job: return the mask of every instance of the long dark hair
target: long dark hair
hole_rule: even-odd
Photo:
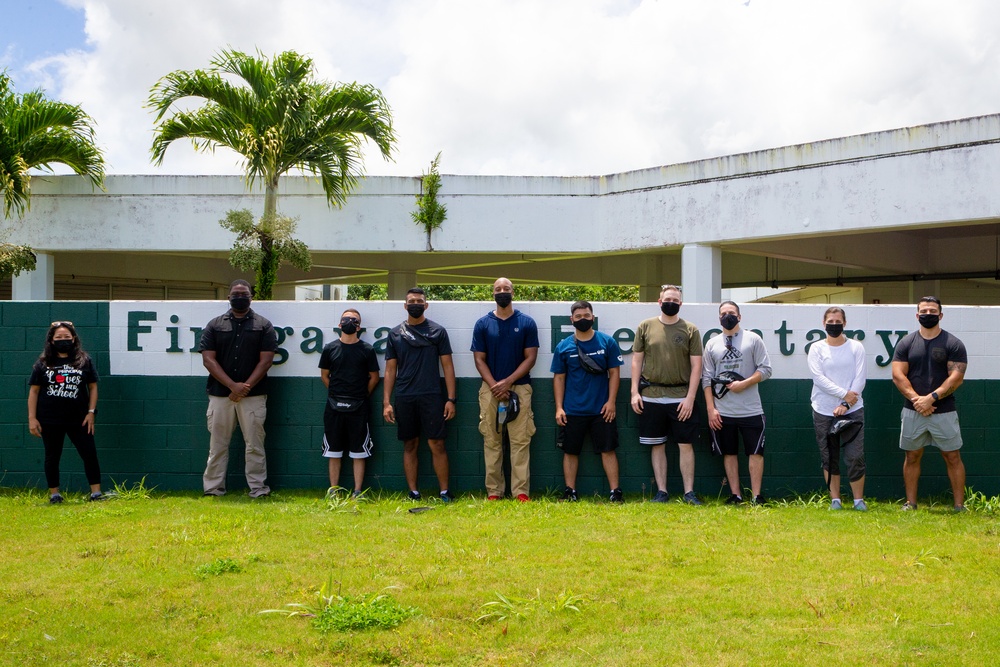
[[[47,367],[56,367],[67,363],[76,368],[82,368],[89,359],[89,355],[84,351],[79,337],[72,322],[64,321],[52,322],[46,335],[44,348],[38,360]],[[68,358],[60,358],[53,344],[53,337],[56,331],[61,328],[65,328],[72,334],[73,348],[70,352]]]

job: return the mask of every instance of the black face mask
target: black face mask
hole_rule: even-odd
[[[248,296],[230,296],[229,301],[232,310],[238,312],[242,312],[246,311],[250,308],[251,298]]]
[[[74,340],[53,340],[53,346],[54,350],[58,353],[65,353],[67,354],[73,351],[74,347]]]
[[[829,337],[837,338],[843,333],[844,329],[844,324],[825,324],[825,330]]]
[[[726,330],[731,330],[735,328],[739,322],[739,317],[734,314],[730,313],[720,317],[720,325]]]
[[[589,319],[581,319],[579,320],[573,321],[573,325],[578,331],[583,332],[589,331],[593,326],[595,320]]]
[[[413,303],[415,304],[407,304],[406,309],[410,317],[415,319],[419,319],[423,314],[426,309],[426,304]]]
[[[502,292],[494,294],[494,299],[498,306],[502,308],[508,307],[512,302],[512,293],[506,292]]]
[[[940,316],[936,314],[918,314],[918,320],[921,326],[929,329],[933,328],[939,324]]]
[[[667,316],[670,317],[674,316],[678,314],[680,309],[680,304],[675,302],[663,302],[660,306],[662,313]]]
[[[343,318],[340,323],[340,328],[343,333],[349,335],[355,334],[359,329],[359,323],[357,319],[351,318]]]

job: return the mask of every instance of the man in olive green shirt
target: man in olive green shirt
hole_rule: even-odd
[[[698,440],[700,424],[694,408],[700,382],[703,347],[700,333],[696,327],[678,316],[682,301],[680,288],[667,284],[661,291],[659,301],[661,312],[659,316],[642,321],[637,328],[632,357],[631,405],[638,418],[639,442],[650,447],[652,465],[658,489],[652,502],[668,502],[666,445],[668,438],[676,442],[679,449],[679,463],[684,489],[683,501],[694,506],[702,504],[693,490],[695,465],[693,443]]]

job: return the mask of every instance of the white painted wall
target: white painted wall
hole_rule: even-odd
[[[996,115],[858,136],[601,177],[505,177],[443,176],[442,199],[450,212],[442,230],[434,233],[434,247],[441,252],[600,252],[702,243],[734,242],[974,222],[1000,218],[1000,114]],[[106,192],[92,192],[83,179],[74,176],[34,177],[32,208],[23,221],[15,223],[11,241],[47,251],[75,250],[225,252],[233,238],[217,224],[228,209],[262,210],[262,194],[248,192],[239,177],[110,176]],[[299,236],[315,251],[423,251],[426,235],[409,218],[420,186],[417,178],[368,177],[343,209],[329,209],[316,180],[292,176],[283,180],[280,209],[299,220]]]

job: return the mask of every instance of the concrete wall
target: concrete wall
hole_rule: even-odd
[[[720,243],[814,236],[818,231],[842,233],[991,220],[1000,215],[1000,192],[994,186],[1000,174],[1000,114],[842,138],[601,177],[444,176],[441,197],[449,212],[445,227],[434,235],[434,247],[440,252],[605,252],[700,243]],[[262,192],[250,192],[237,176],[109,176],[106,192],[95,192],[78,176],[35,176],[32,181],[32,207],[22,224],[16,226],[10,241],[49,251],[227,251],[233,238],[216,224],[230,208],[262,209]],[[422,251],[426,237],[410,218],[420,186],[418,178],[370,177],[341,210],[329,208],[317,181],[302,176],[282,179],[279,206],[282,212],[299,219],[299,236],[315,252]]]
[[[148,485],[166,489],[198,489],[207,450],[204,379],[188,344],[167,359],[156,348],[171,337],[167,327],[181,325],[161,316],[134,340],[148,348],[127,354],[129,332],[119,313],[169,311],[203,324],[207,319],[198,308],[222,312],[223,304],[140,302],[128,304],[101,302],[0,303],[0,483],[4,486],[44,486],[42,444],[27,432],[25,399],[29,371],[40,350],[48,323],[57,319],[74,321],[101,374],[97,440],[105,481],[136,481],[146,475]],[[768,425],[764,493],[773,496],[822,488],[808,402],[811,383],[802,374],[806,341],[817,339],[804,323],[819,322],[823,306],[745,306],[744,324],[763,330],[777,375],[760,387]],[[290,360],[273,372],[267,424],[267,446],[271,484],[277,489],[293,487],[326,488],[326,465],[319,453],[325,392],[314,366],[319,355],[303,351],[302,329],[297,323],[285,344]],[[994,496],[1000,492],[1000,457],[992,445],[1000,436],[1000,359],[990,351],[991,329],[998,313],[992,308],[946,308],[946,326],[965,340],[970,352],[970,375],[958,394],[970,486]],[[913,324],[913,307],[849,307],[849,326],[865,334],[871,376],[866,390],[868,485],[869,494],[894,499],[902,496],[901,455],[897,445],[900,399],[878,358],[884,356],[881,330],[891,341]],[[458,416],[451,424],[448,439],[454,490],[482,490],[483,466],[476,397],[480,381],[472,375],[468,344],[474,319],[488,308],[485,304],[438,304],[427,313],[447,325],[451,332],[460,376]],[[567,304],[525,304],[539,323],[542,352],[535,376],[535,409],[538,432],[532,443],[532,486],[536,493],[547,487],[561,487],[561,454],[555,448],[554,410],[546,355],[554,338],[547,321]],[[619,393],[622,487],[631,494],[650,490],[652,475],[647,451],[638,444],[635,419],[627,404],[627,380]],[[373,487],[402,490],[401,447],[392,428],[381,423],[381,389],[375,391],[374,439],[378,450],[369,467],[368,483]],[[301,322],[334,322],[344,304],[269,304],[257,304],[280,327],[295,313],[304,312]],[[652,304],[597,304],[599,327],[610,334],[656,312]],[[718,495],[723,475],[721,461],[709,454],[707,432],[697,447],[697,491],[709,496]],[[403,314],[400,303],[362,304],[369,341],[382,325],[398,323]],[[585,494],[608,490],[597,456],[583,454],[578,488]],[[926,458],[921,494],[940,493],[949,488],[940,458],[932,453]],[[78,457],[68,444],[63,460],[64,486],[75,491],[86,487]],[[683,314],[709,332],[715,307],[686,304]],[[229,489],[243,489],[241,447],[234,438]],[[127,374],[112,374],[112,357],[127,365],[135,356],[161,359]],[[436,487],[425,447],[421,459],[421,486]],[[670,491],[680,492],[675,448],[670,454]],[[170,375],[174,363],[189,369]]]

